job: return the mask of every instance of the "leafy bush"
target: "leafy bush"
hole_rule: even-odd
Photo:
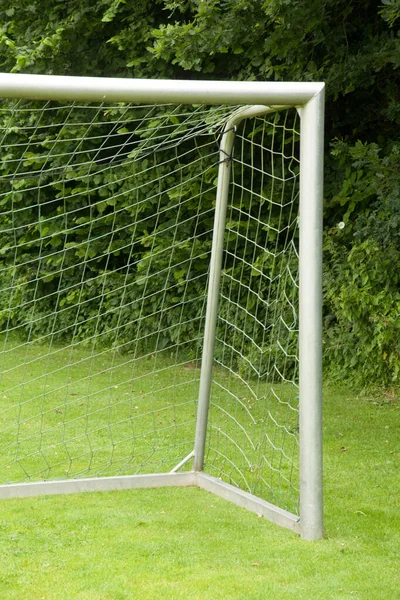
[[[339,300],[345,292],[344,286],[358,276],[353,269],[360,267],[364,274],[357,284],[361,297],[376,296],[379,286],[388,291],[386,312],[396,311],[398,287],[394,267],[399,249],[400,213],[400,177],[398,131],[400,123],[400,37],[396,28],[400,14],[400,0],[353,2],[346,0],[226,0],[137,0],[133,3],[116,0],[71,0],[67,3],[56,0],[21,0],[18,5],[6,7],[0,33],[0,66],[2,71],[131,77],[306,81],[324,80],[327,85],[326,125],[325,220],[326,240],[325,255],[325,322],[330,324],[326,332],[329,347],[336,347],[326,352],[326,363],[344,377],[364,379],[364,363],[358,360],[351,366],[354,350],[355,330],[351,322],[357,320],[357,339],[362,340],[361,327],[368,339],[374,319],[366,297],[365,313],[371,318],[350,317],[350,300],[346,299],[347,310],[342,309]],[[387,355],[381,366],[368,372],[369,380],[381,384],[395,378],[393,353],[373,345],[376,356]],[[113,212],[105,194],[103,198],[84,203],[81,218],[101,207],[105,217]],[[14,206],[20,206],[29,199],[22,183],[22,189],[12,189]],[[381,269],[379,284],[374,269],[380,253],[387,269]],[[92,246],[89,251],[94,252],[92,264],[102,269],[99,250]],[[76,223],[76,240],[84,229],[85,223]],[[375,343],[385,343],[380,332],[376,332]],[[138,257],[145,257],[146,248],[137,247]],[[345,222],[345,229],[338,234],[338,222]],[[103,182],[105,192],[112,182]],[[370,277],[364,270],[372,269]],[[36,160],[34,151],[30,161]],[[113,261],[117,264],[116,250]]]
[[[394,143],[384,154],[376,143],[364,144],[358,141],[354,146],[336,141],[333,146],[333,153],[338,159],[345,176],[341,191],[330,200],[329,210],[336,210],[344,229],[329,228],[325,241],[325,301],[326,345],[325,362],[330,372],[365,385],[392,385],[398,382],[400,365],[400,182],[400,146]]]
[[[348,254],[345,261],[338,257],[339,251],[331,236],[326,243],[326,251],[331,260],[331,267],[326,275],[325,292],[329,311],[325,317],[325,359],[330,373],[339,378],[344,376],[356,383],[368,386],[376,384],[391,385],[398,383],[400,371],[400,251],[392,245],[385,247],[370,239],[355,244]]]

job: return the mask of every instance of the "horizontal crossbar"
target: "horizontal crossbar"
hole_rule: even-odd
[[[168,103],[191,104],[195,103],[232,105],[247,104],[259,104],[297,106],[304,105],[324,89],[324,84],[316,82],[252,82],[169,80],[153,79],[155,80],[64,76],[0,73],[0,97],[53,100],[75,100],[97,102],[110,101],[123,102]]]

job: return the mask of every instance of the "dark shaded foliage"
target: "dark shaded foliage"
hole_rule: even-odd
[[[120,0],[102,0],[98,2],[49,0],[43,1],[21,0],[15,8],[1,2],[0,69],[6,71],[84,75],[260,80],[324,80],[327,84],[325,219],[326,234],[325,279],[326,364],[331,371],[363,381],[388,384],[397,380],[400,361],[397,329],[399,284],[396,273],[400,251],[399,230],[399,147],[398,130],[400,122],[400,41],[397,27],[400,10],[399,0],[383,0],[381,4],[371,0],[211,0],[137,0],[133,3]],[[337,229],[340,222],[346,223],[344,229]]]

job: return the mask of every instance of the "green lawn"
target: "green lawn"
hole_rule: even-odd
[[[174,357],[164,356],[162,352],[141,357],[120,354],[107,350],[51,345],[27,344],[12,338],[7,340],[0,358],[0,483],[51,478],[160,472],[172,469],[193,447],[198,369],[186,369],[184,361],[176,368]]]
[[[200,368],[199,363],[168,350],[149,353],[144,356],[117,353],[110,350],[75,345],[63,347],[52,343],[27,343],[14,337],[0,338],[3,345],[0,360],[0,483],[14,483],[29,480],[168,472],[193,450],[195,431]],[[244,379],[227,368],[215,367],[209,416],[209,430],[207,452],[208,473],[254,493],[294,513],[298,511],[298,465],[297,388],[291,384]]]
[[[358,397],[342,389],[325,389],[324,433],[325,445],[325,539],[317,542],[305,542],[295,535],[205,492],[193,488],[128,491],[1,501],[0,597],[7,599],[51,600],[64,599],[96,600],[145,599],[267,599],[326,600],[331,598],[377,600],[398,598],[400,594],[400,521],[398,503],[400,485],[399,454],[400,402],[387,396],[375,398]]]

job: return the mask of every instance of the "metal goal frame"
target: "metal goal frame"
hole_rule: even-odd
[[[166,103],[222,105],[244,105],[233,112],[225,128],[227,134],[222,136],[209,287],[194,450],[169,473],[49,481],[4,485],[0,486],[0,498],[23,497],[38,495],[170,486],[197,486],[264,516],[274,522],[300,534],[304,539],[313,540],[323,537],[322,462],[322,210],[323,175],[324,83],[180,81],[51,76],[41,75],[0,74],[0,98],[65,101]],[[272,112],[294,106],[300,114],[300,227],[299,292],[299,356],[300,516],[295,515],[204,473],[203,469],[206,432],[222,255],[222,248],[230,170],[230,161],[225,160],[232,147],[234,136],[229,134],[242,119]],[[193,472],[177,472],[180,467],[193,457]]]

